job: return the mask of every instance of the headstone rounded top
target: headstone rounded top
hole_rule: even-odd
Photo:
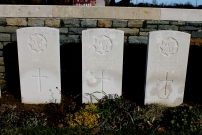
[[[60,30],[56,28],[44,27],[22,27],[24,28],[20,28],[16,30],[17,32],[20,31],[27,31],[28,29],[41,30],[39,29],[44,30],[46,29],[58,31]]]
[[[116,32],[124,34],[124,31],[115,29],[104,28],[100,28],[92,29],[94,28],[90,29],[84,30],[83,29],[82,34],[87,32],[91,32],[89,33],[94,32],[98,32],[98,33],[106,31],[113,32],[114,32],[118,33]]]
[[[179,35],[177,34],[184,35],[191,35],[191,34],[179,31],[169,30],[159,30],[157,31],[153,31],[149,32],[150,36],[152,34],[158,34],[164,36],[166,35],[164,34],[172,34]],[[163,34],[162,35],[162,33],[163,33]]]

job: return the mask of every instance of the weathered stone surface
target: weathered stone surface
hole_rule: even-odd
[[[186,25],[197,27],[198,27],[202,26],[202,22],[195,22],[189,21],[191,22],[186,22]]]
[[[0,50],[0,57],[3,57],[3,50]]]
[[[158,30],[174,30],[178,31],[178,26],[172,25],[159,25]]]
[[[87,19],[86,20],[82,20],[81,23],[81,27],[88,28],[95,28],[97,25],[97,20]]]
[[[0,79],[0,85],[2,90],[6,90],[6,80],[2,79]]]
[[[128,39],[128,37],[126,36],[124,36],[124,43],[127,43]]]
[[[3,46],[5,46],[10,43],[13,43],[11,42],[2,42]]]
[[[147,44],[148,40],[148,37],[144,36],[129,36],[129,43],[132,44]]]
[[[202,21],[202,19],[201,15],[202,11],[197,9],[180,9],[158,8],[151,8],[131,7],[127,7],[127,9],[124,7],[108,7],[106,11],[103,7],[79,7],[79,8],[75,6],[60,6],[52,5],[54,6],[42,5],[10,5],[0,5],[0,17],[45,17],[43,18],[52,17],[57,18],[61,17],[66,18],[98,18],[98,13],[100,19],[112,18],[123,19],[136,19],[143,20],[141,19],[152,20],[166,20],[193,21]]]
[[[191,34],[192,31],[182,31],[180,32],[184,32],[190,34]]]
[[[142,20],[129,20],[128,23],[128,27],[134,27],[138,28],[143,26],[143,22],[145,21]]]
[[[46,19],[45,22],[45,26],[52,27],[60,27],[60,19]]]
[[[201,29],[196,27],[190,26],[183,26],[178,28],[180,29],[178,30],[183,31],[187,31],[197,30]]]
[[[127,22],[129,21],[125,20],[113,20],[113,27],[116,28],[123,28],[127,27]]]
[[[186,21],[170,21],[170,24],[173,25],[177,25],[178,26],[187,24],[184,22]]]
[[[5,67],[4,66],[0,66],[0,73],[4,73],[5,71]]]
[[[81,36],[82,30],[84,30],[87,28],[69,28],[69,34],[75,35],[80,34]]]
[[[6,26],[6,18],[0,18],[0,25],[4,26],[5,24]]]
[[[0,79],[4,79],[5,78],[5,74],[4,76],[5,73],[0,73]]]
[[[80,43],[80,36],[78,35],[67,35],[69,36],[65,35],[60,35],[60,41],[63,43]]]
[[[121,30],[124,31],[124,35],[137,35],[139,31],[139,29],[135,28],[117,28],[117,30]]]
[[[153,21],[146,21],[146,24],[165,24],[163,25],[169,24],[169,21],[156,20],[151,20]]]
[[[142,36],[147,36],[148,34],[148,32],[139,32],[139,35]]]
[[[104,91],[107,95],[108,96],[109,94],[109,98],[114,98],[115,94],[119,96],[121,95],[122,91],[122,76],[123,58],[123,54],[124,32],[119,30],[112,29],[108,29],[102,28],[104,29],[94,29],[84,30],[82,33],[82,102],[85,103],[96,103],[97,101],[94,97],[87,94],[87,93],[92,94],[92,93],[97,91],[101,92]],[[101,99],[104,95],[101,93],[94,93],[93,95],[99,99]]]
[[[202,39],[191,39],[190,44],[193,45],[202,46]]]
[[[0,66],[3,66],[4,64],[4,58],[2,57],[0,57]]]
[[[112,27],[112,21],[110,20],[98,20],[98,27],[103,28],[107,28]]]
[[[20,78],[21,94],[22,103],[33,104],[58,103],[62,102],[61,101],[61,96],[60,89],[61,91],[60,70],[60,57],[59,30],[55,28],[41,27],[30,27],[26,28],[18,29],[17,32],[18,57]]]
[[[54,6],[42,5],[5,5],[7,6],[3,5],[0,5],[0,17],[52,17],[52,7]]]
[[[6,27],[0,26],[0,32],[12,33],[16,33],[16,31],[18,28],[19,27],[13,26],[4,26]]]
[[[185,82],[187,66],[189,49],[190,39],[190,34],[184,33],[185,32],[173,31],[166,30],[164,31],[157,31],[149,33],[148,51],[147,60],[147,65],[145,89],[145,104],[157,103],[164,104],[168,106],[177,106],[182,104],[184,95]]]
[[[140,28],[140,32],[145,32],[156,31],[158,29],[150,28]]]
[[[80,27],[80,20],[76,19],[62,19],[63,23],[65,27]]]
[[[61,34],[67,34],[68,32],[68,28],[59,28],[60,35]]]
[[[150,28],[157,29],[158,27],[158,25],[147,25],[146,28]]]
[[[17,41],[17,37],[16,34],[13,33],[11,38],[13,38],[10,40],[14,41]]]
[[[105,6],[105,0],[97,0],[95,6]]]
[[[53,6],[53,17],[59,17],[78,18],[88,18],[97,19],[99,14],[99,18],[102,19],[116,18],[119,19],[137,19],[141,20],[146,19],[155,20],[159,20],[161,14],[160,13],[161,8],[141,8],[135,7],[137,8],[131,7],[126,7],[128,8],[122,7],[109,7],[105,8],[96,6],[87,7],[83,6],[83,7],[69,6]]]
[[[3,49],[3,44],[4,43],[0,42],[0,49]]]
[[[202,15],[201,17],[202,11],[202,10],[184,9],[175,9],[161,8],[161,16],[160,20],[172,20],[187,21],[201,21],[202,19]]]
[[[9,34],[0,33],[0,41],[11,41],[11,35]]]
[[[6,18],[7,25],[18,26],[27,26],[27,22],[26,18]]]
[[[40,27],[44,26],[44,19],[28,18],[28,26],[35,27]]]
[[[191,37],[196,38],[202,38],[202,32],[197,32],[193,31],[191,34]]]
[[[134,19],[132,18],[138,19],[142,19],[159,20],[161,15],[161,9],[159,8],[143,8],[135,7],[137,8],[131,7],[126,7],[128,8],[122,7],[107,7],[107,10],[102,7],[95,6],[91,6],[90,9],[88,6],[80,7],[79,8],[75,6],[67,6],[61,5],[63,6],[51,5],[4,5],[0,5],[0,17],[17,17],[15,16],[22,17],[46,17],[44,18],[52,17],[57,18],[61,17],[72,18],[107,18],[128,19]]]

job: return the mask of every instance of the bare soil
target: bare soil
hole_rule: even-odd
[[[40,118],[42,119],[47,118],[47,125],[56,127],[58,126],[65,125],[64,119],[67,113],[75,112],[77,105],[74,97],[71,96],[67,97],[63,95],[62,96],[62,100],[60,104],[52,104],[54,103],[48,104],[27,104],[21,103],[21,101],[13,96],[10,92],[6,91],[2,91],[2,94],[0,100],[0,112],[3,110],[7,109],[8,110],[17,112],[17,114],[29,115],[29,114],[33,116],[36,115],[40,120]],[[30,113],[25,113],[25,112],[29,112]],[[44,117],[39,117],[39,116],[43,116]],[[26,117],[25,115],[24,117]]]

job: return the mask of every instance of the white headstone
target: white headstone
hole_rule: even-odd
[[[188,58],[190,42],[190,34],[182,32],[165,30],[161,31],[149,32],[148,54],[147,63],[147,71],[145,91],[145,104],[155,103],[159,103],[164,104],[170,106],[175,106],[179,105],[183,102],[185,82]]]
[[[19,62],[20,79],[21,91],[21,95],[22,103],[34,104],[47,103],[60,103],[61,99],[61,93],[59,89],[61,90],[60,67],[60,60],[59,30],[54,28],[40,27],[31,27],[27,28],[17,29],[18,56]]]
[[[111,98],[112,98],[116,95],[121,95],[122,93],[122,72],[123,58],[123,54],[124,32],[119,30],[111,29],[88,29],[90,30],[86,30],[82,31],[82,102],[85,103],[95,103],[98,101],[93,97],[92,97],[87,94],[92,94],[92,93],[97,91],[101,92],[103,91]],[[100,93],[93,93],[95,94],[93,95],[99,99],[101,99],[104,95]]]

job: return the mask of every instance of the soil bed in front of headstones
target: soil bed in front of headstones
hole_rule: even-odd
[[[26,104],[22,103],[9,92],[7,91],[2,91],[2,94],[0,100],[0,115],[5,115],[12,114],[12,112],[17,116],[24,118],[30,118],[32,117],[37,119],[38,125],[42,124],[42,120],[43,122],[45,118],[46,120],[47,118],[46,125],[49,126],[53,127],[52,126],[56,127],[66,124],[64,123],[63,122],[64,117],[65,119],[66,114],[71,112],[72,111],[77,109],[75,109],[76,105],[76,102],[74,102],[74,99],[70,97],[68,99],[66,96],[62,95],[62,100],[61,104]],[[19,126],[21,125],[14,124],[10,126]],[[21,121],[20,120],[16,118],[15,120],[17,121],[17,120]],[[5,116],[3,117],[7,117],[9,116]],[[7,124],[9,125],[9,121]]]
[[[70,96],[71,97],[67,97],[63,95],[62,96],[62,100],[61,104],[23,104],[10,93],[8,91],[4,91],[2,92],[2,96],[0,99],[0,118],[2,117],[8,116],[8,114],[12,114],[13,111],[16,117],[21,117],[17,120],[22,121],[20,118],[28,118],[33,117],[31,118],[36,118],[38,122],[38,125],[42,124],[44,123],[42,123],[44,119],[47,119],[47,123],[46,126],[51,127],[67,127],[67,123],[66,123],[63,121],[66,117],[67,113],[73,113],[78,110],[81,106],[82,105],[78,105],[78,104],[74,98]],[[19,126],[21,125],[14,124],[6,117],[7,119],[7,121],[2,121],[2,118],[0,125],[1,123],[5,123],[7,122],[7,127],[12,127]],[[5,111],[4,116],[1,116],[3,111],[4,113]],[[196,105],[192,103],[191,106],[196,106]],[[18,118],[12,118],[16,120]],[[13,125],[9,125],[10,122]],[[29,126],[31,125],[27,125],[25,126]],[[147,130],[147,127],[146,129],[143,130]],[[1,124],[0,127],[2,126]]]

